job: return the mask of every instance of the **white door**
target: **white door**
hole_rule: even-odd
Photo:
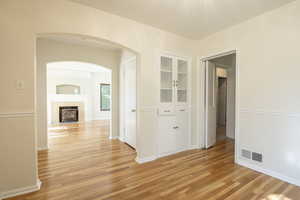
[[[130,61],[126,64],[124,81],[125,79],[125,136],[124,138],[126,143],[133,147],[134,148],[136,148],[136,59],[132,59],[134,60]]]
[[[205,115],[206,113],[206,118],[205,116],[206,122],[205,147],[208,148],[214,145],[215,145],[216,141],[216,109],[216,80],[216,68],[215,64],[209,61],[206,61],[206,67],[205,65],[206,71],[206,93],[206,99],[205,104],[206,110]]]

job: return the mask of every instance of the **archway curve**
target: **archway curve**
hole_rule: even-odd
[[[57,37],[66,38],[76,38],[86,42],[97,43],[107,43],[118,47],[132,52],[137,55],[138,58],[140,56],[140,52],[138,50],[131,47],[128,47],[122,44],[121,43],[106,39],[90,35],[81,34],[73,33],[64,33],[54,32],[52,33],[38,33],[36,36],[37,40],[39,38],[53,38]]]
[[[49,62],[47,63],[47,67],[56,67],[53,65],[59,64],[64,65],[64,68],[67,69],[72,69],[76,68],[79,70],[85,70],[85,69],[89,71],[106,71],[113,72],[111,71],[113,70],[108,67],[92,62],[81,61],[75,60],[61,60],[59,61],[55,61]],[[69,65],[72,65],[72,67],[69,67]],[[76,65],[78,66],[75,66]],[[97,70],[98,69],[100,70]]]
[[[137,119],[136,124],[137,124],[136,128],[137,132],[137,143],[136,147],[137,157],[139,154],[139,139],[140,135],[138,134],[139,132],[139,118],[140,120],[139,113],[140,107],[139,98],[140,90],[138,82],[139,82],[140,78],[140,61],[141,56],[139,52],[138,51],[131,48],[125,46],[117,42],[112,41],[105,39],[89,35],[80,34],[68,33],[40,33],[36,35],[36,41],[39,39],[59,38],[66,39],[76,39],[81,41],[82,43],[80,44],[85,44],[87,43],[96,45],[100,43],[100,44],[105,43],[109,44],[114,47],[127,51],[129,51],[135,54],[136,56],[136,65],[137,71],[136,69],[137,85],[136,98],[137,105],[136,109]],[[50,62],[61,62],[66,61],[68,60],[55,59],[57,60],[53,60]],[[88,62],[82,60],[72,59],[72,61],[81,62]],[[36,97],[37,93],[35,90],[35,95]],[[118,119],[118,124],[120,124],[119,120]],[[37,66],[34,67],[37,68]]]

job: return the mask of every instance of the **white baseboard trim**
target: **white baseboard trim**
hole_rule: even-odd
[[[47,145],[46,147],[38,147],[38,151],[48,150],[49,149]]]
[[[180,149],[175,151],[163,153],[158,155],[157,157],[160,158],[172,155],[185,151],[190,150],[190,147],[188,147],[186,148]]]
[[[236,163],[242,166],[246,167],[258,172],[268,175],[281,180],[295,185],[300,186],[300,180],[295,179],[284,175],[280,173],[270,170],[264,168],[260,166],[255,165],[241,159],[238,159]]]
[[[141,164],[153,161],[157,159],[157,157],[155,156],[148,156],[150,157],[139,158],[141,157],[136,157],[135,161],[140,164]]]
[[[36,185],[20,188],[5,192],[3,192],[0,196],[0,200],[3,199],[17,196],[33,192],[40,190],[42,183],[38,178]]]
[[[197,145],[190,145],[189,148],[189,150],[199,149],[199,146]]]
[[[159,158],[165,157],[171,155],[172,155],[185,151],[190,150],[190,147],[187,148],[178,150],[177,151],[169,152],[157,155],[158,156],[151,156],[143,158],[137,157],[136,157],[135,161],[140,164],[143,164],[144,163],[153,161]],[[194,148],[192,149],[198,149],[198,146],[196,145],[192,147]]]
[[[111,140],[115,139],[119,139],[119,136],[109,136],[110,141]]]
[[[122,142],[125,142],[125,139],[122,137],[117,138]]]

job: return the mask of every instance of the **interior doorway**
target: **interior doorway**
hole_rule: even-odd
[[[136,84],[137,76],[137,59],[138,55],[134,52],[120,45],[106,41],[84,36],[59,34],[40,36],[37,40],[37,115],[38,151],[54,148],[50,141],[48,127],[53,132],[60,137],[72,135],[75,138],[79,133],[82,138],[100,141],[103,138],[102,142],[109,140],[108,144],[118,143],[117,139],[122,135],[121,126],[127,123],[127,137],[130,132],[131,140],[127,142],[133,147],[137,153],[136,142],[137,122],[137,88]],[[131,78],[127,84],[130,91],[123,91],[120,84],[122,82],[121,71]],[[124,107],[126,101],[130,103],[132,113],[129,117],[121,118],[121,111]],[[123,61],[127,61],[129,67],[121,70]],[[100,132],[104,134],[99,136]],[[71,139],[67,141],[75,141]]]
[[[108,138],[111,133],[111,102],[114,100],[111,95],[112,81],[112,71],[111,69],[90,63],[73,61],[66,61],[62,62],[52,62],[47,64],[47,102],[48,136],[48,140],[51,144],[52,138],[64,135],[73,134],[76,126],[77,128],[91,126],[100,126],[105,127],[105,131],[103,131],[103,136]]]
[[[234,141],[235,139],[236,101],[236,53],[227,54],[213,57],[203,60],[205,67],[205,86],[204,90],[205,96],[205,117],[204,115],[205,123],[205,140],[205,148],[213,147],[216,143],[221,142],[225,140],[229,140]]]

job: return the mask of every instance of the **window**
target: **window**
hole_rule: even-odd
[[[100,110],[103,111],[110,111],[110,84],[100,84]]]
[[[60,94],[73,95],[79,95],[80,93],[80,86],[75,85],[63,84],[61,85],[57,85],[56,88],[56,94]]]

